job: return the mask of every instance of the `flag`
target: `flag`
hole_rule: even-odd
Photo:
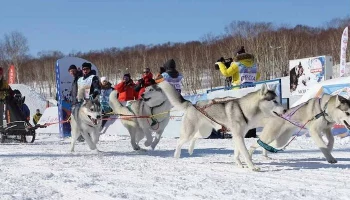
[[[346,52],[348,40],[348,27],[346,27],[343,32],[341,40],[341,44],[340,61],[340,68],[339,73],[340,71],[339,77],[344,77],[345,75],[346,59]]]
[[[14,65],[11,65],[8,71],[8,84],[15,84],[15,78],[16,80],[15,76],[16,78],[16,73]]]

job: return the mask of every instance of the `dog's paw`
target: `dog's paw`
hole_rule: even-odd
[[[100,154],[101,152],[97,149],[91,150],[91,152],[95,154]]]
[[[258,167],[253,167],[251,170],[255,172],[259,172],[261,169]]]
[[[182,153],[175,151],[174,156],[174,158],[179,159],[180,158],[180,154]]]
[[[138,151],[142,148],[139,146],[135,146],[134,145],[133,150]]]
[[[331,159],[327,159],[328,163],[334,164],[338,162],[337,161],[335,158],[329,158]]]
[[[146,140],[144,144],[147,148],[148,147],[152,144],[152,141]]]
[[[239,168],[244,168],[245,166],[241,163],[237,163],[236,161],[236,166]]]

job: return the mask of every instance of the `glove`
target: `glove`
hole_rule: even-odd
[[[223,62],[224,64],[225,60],[222,56],[221,58],[216,61],[219,62]]]

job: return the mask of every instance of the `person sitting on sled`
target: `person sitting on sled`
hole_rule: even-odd
[[[15,89],[14,91],[13,89],[14,96],[13,94],[13,98],[15,102],[19,108],[24,118],[24,122],[25,121],[29,123],[30,119],[30,111],[28,107],[24,102],[25,102],[25,96],[22,96],[21,92],[19,90]]]

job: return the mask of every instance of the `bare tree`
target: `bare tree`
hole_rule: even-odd
[[[4,40],[2,46],[4,58],[8,64],[9,65],[13,64],[16,70],[16,74],[17,82],[18,84],[20,82],[19,77],[20,69],[23,62],[26,57],[27,52],[28,54],[29,48],[27,39],[22,33],[15,31],[12,32],[4,35]]]

